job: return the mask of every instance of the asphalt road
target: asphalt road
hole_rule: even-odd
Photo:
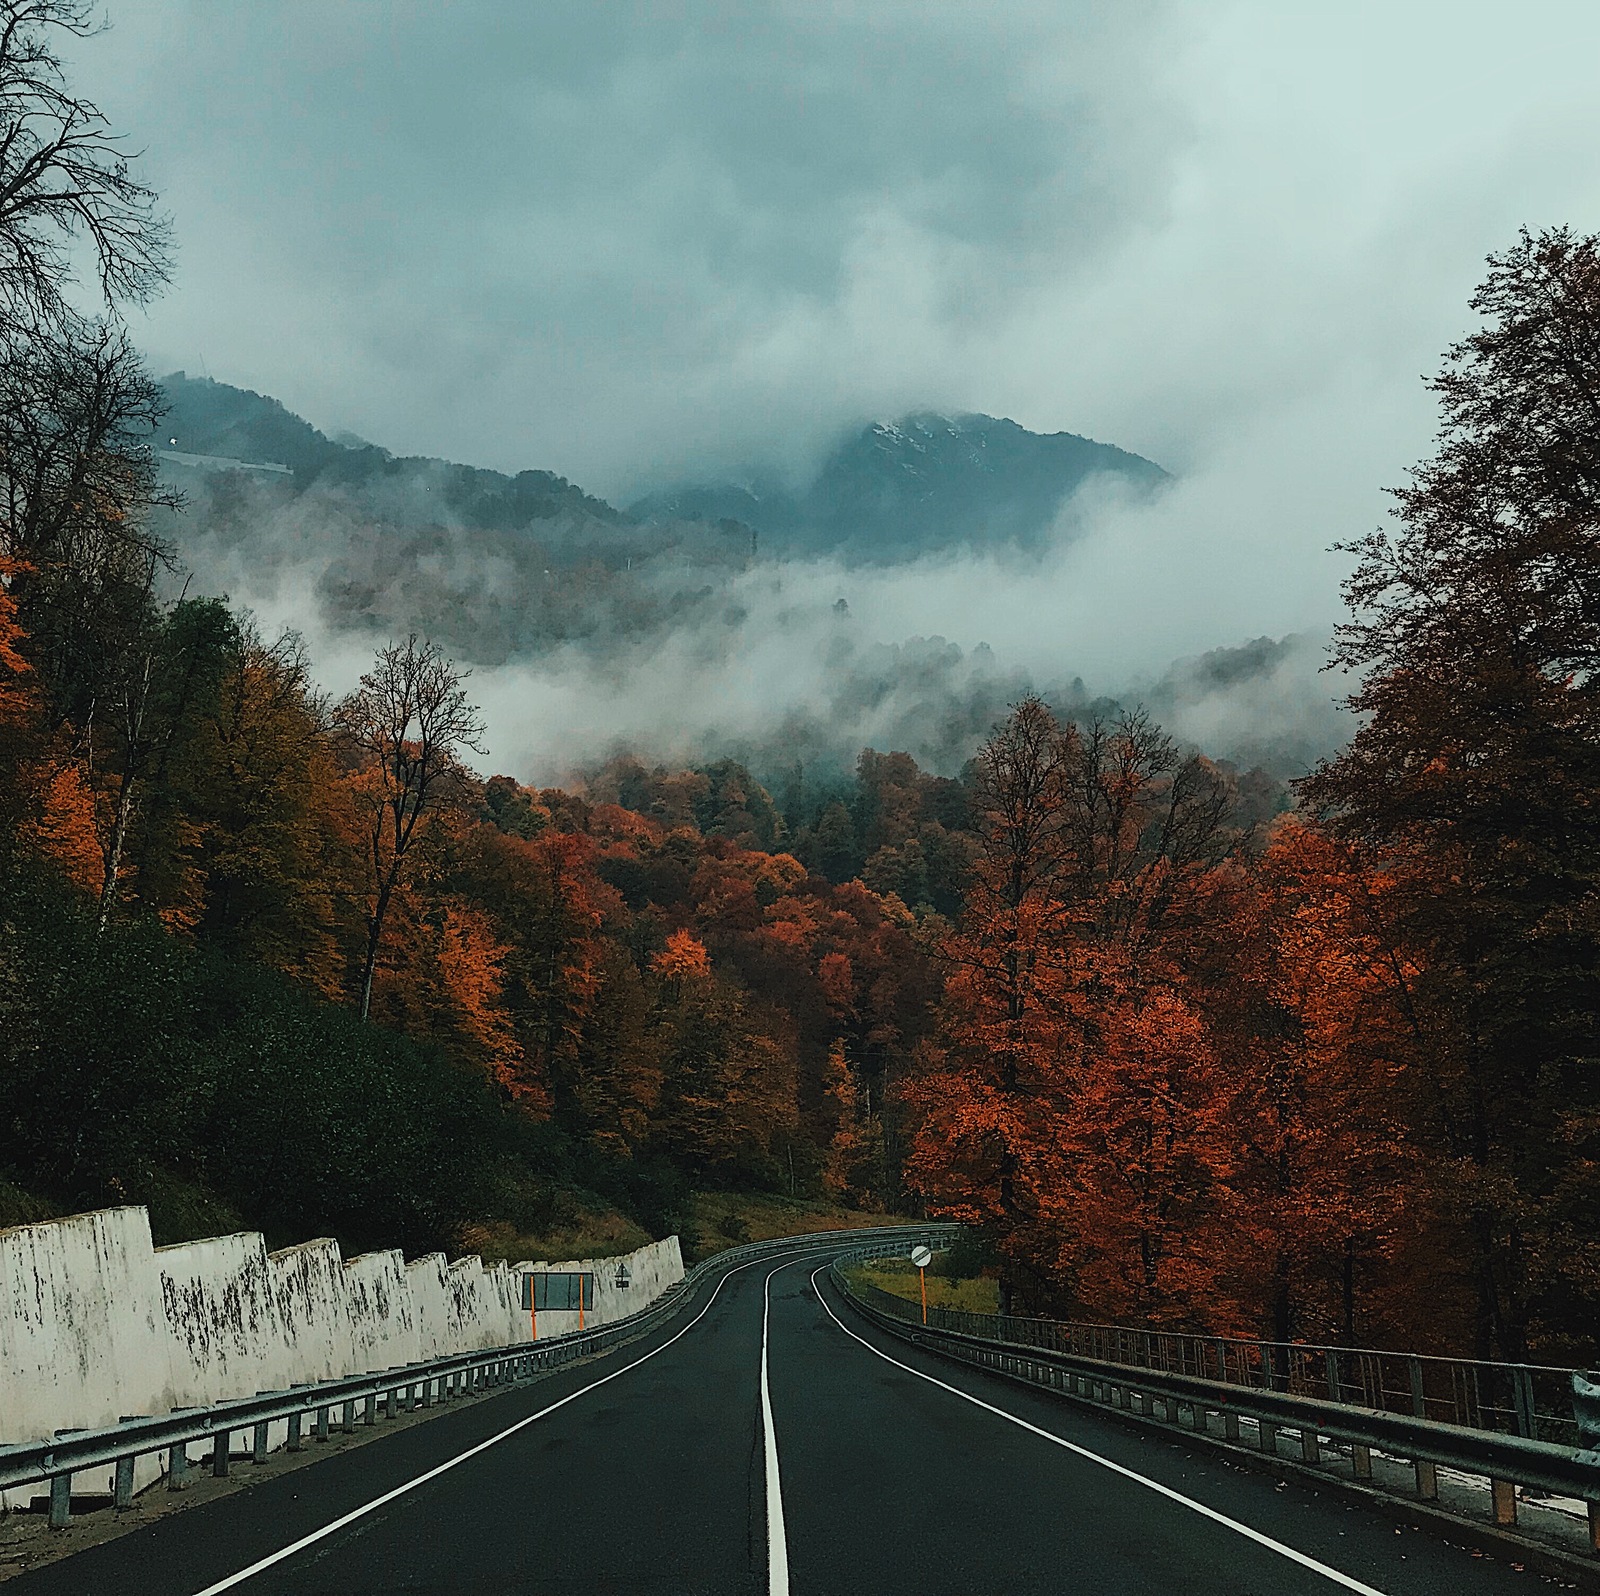
[[[1541,1579],[1395,1525],[1342,1496],[1229,1466],[1206,1452],[920,1352],[866,1325],[833,1297],[815,1246],[729,1274],[659,1333],[533,1385],[505,1392],[155,1522],[7,1583],[4,1596],[371,1596],[398,1592],[464,1596],[670,1596],[877,1596],[1032,1596],[1292,1596],[1374,1591],[1390,1596],[1465,1596],[1550,1589]]]

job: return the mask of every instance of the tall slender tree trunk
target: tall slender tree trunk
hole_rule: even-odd
[[[381,884],[373,912],[369,917],[368,934],[361,989],[360,1013],[363,1020],[368,1019],[376,964],[384,920],[393,890],[394,881],[392,872],[390,878]]]
[[[105,854],[104,874],[99,904],[98,933],[104,934],[117,902],[121,862],[133,810],[133,794],[134,780],[131,774],[125,774],[120,786],[109,846]]]

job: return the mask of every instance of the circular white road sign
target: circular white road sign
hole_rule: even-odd
[[[910,1254],[910,1260],[916,1267],[925,1268],[932,1260],[933,1253],[927,1245],[918,1245],[913,1248]]]

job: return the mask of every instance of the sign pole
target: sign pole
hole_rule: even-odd
[[[921,1293],[922,1322],[925,1327],[927,1323],[927,1301],[925,1268],[932,1260],[932,1251],[928,1246],[920,1244],[913,1248],[910,1254],[910,1261],[918,1268]]]

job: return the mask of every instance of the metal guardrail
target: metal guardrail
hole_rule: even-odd
[[[1014,1338],[1019,1321],[930,1307],[925,1327],[917,1303],[850,1278],[845,1269],[859,1257],[846,1251],[833,1261],[830,1275],[843,1296],[867,1318],[897,1336],[945,1355],[1080,1399],[1165,1422],[1194,1435],[1241,1445],[1240,1418],[1254,1421],[1260,1451],[1276,1457],[1281,1432],[1298,1435],[1302,1463],[1328,1466],[1327,1444],[1335,1445],[1355,1481],[1373,1485],[1372,1452],[1378,1451],[1413,1465],[1416,1500],[1437,1500],[1439,1466],[1488,1480],[1494,1524],[1505,1528],[1516,1524],[1516,1488],[1521,1486],[1587,1501],[1590,1549],[1600,1553],[1600,1452],[1488,1427],[1472,1427],[1427,1416],[1282,1390],[1276,1383],[1217,1378],[1215,1362],[1210,1374],[1162,1368]]]
[[[58,1431],[53,1439],[0,1446],[0,1489],[48,1482],[50,1525],[63,1528],[71,1519],[71,1477],[81,1471],[112,1468],[112,1503],[118,1510],[132,1505],[137,1458],[166,1452],[168,1489],[183,1489],[194,1466],[188,1446],[209,1443],[209,1468],[219,1478],[230,1474],[234,1436],[250,1433],[250,1461],[265,1462],[271,1424],[287,1423],[286,1451],[304,1450],[308,1417],[313,1439],[354,1431],[355,1426],[534,1377],[646,1333],[688,1306],[700,1285],[742,1264],[808,1245],[858,1243],[851,1251],[862,1258],[903,1251],[916,1240],[947,1244],[955,1227],[937,1225],[822,1232],[748,1244],[711,1255],[640,1312],[590,1331],[462,1354],[218,1402],[210,1407],[178,1409],[167,1415],[127,1417],[112,1427]]]
[[[1573,1403],[1573,1377],[1580,1372],[1567,1367],[1481,1361],[1362,1348],[1295,1343],[987,1314],[942,1308],[930,1311],[930,1322],[966,1334],[1108,1362],[1376,1409],[1465,1427],[1569,1445],[1581,1444]]]

